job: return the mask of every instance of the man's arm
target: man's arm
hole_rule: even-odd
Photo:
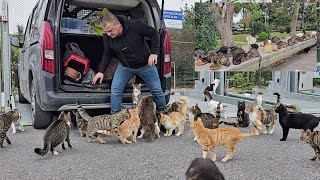
[[[103,35],[103,39],[104,49],[102,59],[100,63],[98,68],[98,72],[104,73],[109,65],[111,61],[112,55],[112,49],[110,47],[108,42],[109,42],[107,35]]]
[[[140,21],[133,21],[134,25],[133,26],[135,30],[138,34],[143,36],[148,37],[151,39],[151,44],[150,51],[151,49],[151,54],[155,54],[157,55],[159,50],[160,44],[160,36],[157,30],[154,28]]]

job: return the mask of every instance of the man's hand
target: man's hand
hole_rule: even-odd
[[[157,62],[157,55],[155,54],[150,54],[148,61],[148,65],[151,66],[155,65]]]
[[[96,82],[97,81],[100,79],[100,83],[101,85],[104,75],[104,74],[100,72],[98,72],[94,77],[92,81],[92,85],[93,83],[95,86]]]

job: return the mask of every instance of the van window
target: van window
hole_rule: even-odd
[[[40,36],[40,28],[43,22],[44,18],[45,5],[46,5],[48,0],[41,0],[43,1],[39,1],[38,5],[34,12],[33,19],[32,17],[31,25],[30,38],[34,40],[38,39]]]

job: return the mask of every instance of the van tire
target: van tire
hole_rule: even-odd
[[[33,127],[36,129],[44,129],[48,127],[52,122],[53,121],[53,117],[51,112],[43,111],[40,107],[37,101],[36,96],[35,83],[32,79],[31,96],[31,104],[32,118],[31,116]]]
[[[26,99],[25,98],[22,94],[19,86],[18,88],[18,95],[19,103],[26,104],[24,103],[28,103],[30,102]]]

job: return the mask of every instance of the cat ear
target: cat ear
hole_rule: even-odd
[[[196,103],[197,108],[198,106],[198,104]]]
[[[58,118],[59,119],[57,120],[62,119],[65,114],[64,110],[63,112],[62,110]]]
[[[307,133],[311,133],[311,130],[309,129],[306,130]]]
[[[70,111],[66,114],[68,118],[69,116],[70,118],[71,112]]]
[[[138,87],[139,87],[140,90],[141,88],[141,84],[140,82]]]
[[[132,85],[133,89],[135,86],[133,82]]]

